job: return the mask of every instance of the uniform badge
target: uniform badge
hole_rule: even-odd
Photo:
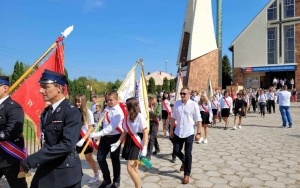
[[[56,110],[57,114],[61,109],[61,107],[58,107]]]

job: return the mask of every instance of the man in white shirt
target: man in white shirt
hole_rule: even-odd
[[[282,91],[278,93],[279,107],[279,108],[281,115],[283,124],[282,125],[283,128],[287,128],[287,120],[289,124],[289,128],[293,127],[292,126],[292,118],[290,114],[290,102],[291,94],[288,90],[287,92],[287,87],[285,84]]]
[[[180,171],[184,171],[184,177],[181,184],[189,184],[189,177],[191,172],[192,160],[192,149],[194,137],[194,125],[198,126],[197,127],[197,133],[196,138],[197,142],[200,138],[201,132],[201,123],[202,121],[198,104],[190,99],[190,91],[187,87],[183,87],[180,92],[181,100],[175,101],[174,108],[172,114],[170,133],[170,137],[174,139],[174,146],[173,151],[176,155],[182,162],[180,169]],[[182,153],[183,143],[185,146],[185,155]],[[175,120],[177,124],[174,132],[173,129],[175,125]]]

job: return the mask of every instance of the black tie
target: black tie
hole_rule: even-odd
[[[50,105],[47,112],[47,120],[52,114],[53,109],[52,105]]]

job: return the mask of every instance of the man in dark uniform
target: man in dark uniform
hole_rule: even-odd
[[[44,136],[44,140],[42,148],[37,152],[29,156],[21,162],[22,167],[27,171],[32,168],[37,168],[36,172],[31,183],[31,188],[81,188],[82,170],[80,159],[75,149],[79,138],[81,125],[81,116],[79,110],[65,99],[64,89],[64,85],[67,84],[67,80],[64,75],[51,71],[45,70],[39,82],[40,84],[40,92],[44,100],[52,103],[47,107],[45,109],[41,115],[41,129]]]
[[[23,131],[24,113],[22,107],[16,102],[12,100],[8,93],[9,89],[9,78],[5,76],[0,76],[0,179],[4,174],[11,188],[27,188],[27,184],[25,178],[18,178],[18,174],[20,170],[20,161],[23,159],[15,157],[14,152],[10,146],[15,145],[17,149],[23,153],[25,158],[24,145]],[[8,153],[12,151],[14,153]]]

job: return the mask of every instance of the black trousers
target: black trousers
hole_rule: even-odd
[[[179,159],[181,160],[184,165],[184,175],[188,175],[189,176],[191,172],[192,158],[192,151],[194,136],[194,134],[189,136],[185,138],[181,138],[174,134],[174,152]],[[184,144],[184,155],[182,152],[183,146]]]
[[[20,163],[17,163],[10,166],[1,168],[0,169],[0,179],[3,175],[5,176],[10,187],[11,188],[27,188],[27,183],[24,176],[24,178],[18,178],[18,174],[20,169]]]
[[[104,181],[111,182],[110,173],[106,159],[108,153],[110,153],[113,169],[113,182],[117,182],[120,183],[120,149],[121,147],[120,146],[113,152],[110,151],[111,145],[112,144],[117,142],[120,137],[120,134],[116,134],[118,135],[107,136],[103,136],[98,147],[97,160],[99,164],[100,168],[102,172]]]
[[[268,108],[267,109],[270,114],[273,108],[273,113],[275,113],[275,104],[274,100],[268,100],[268,104],[267,102]],[[271,110],[271,108],[272,108],[272,109]]]
[[[157,140],[158,128],[158,124],[154,121],[151,120],[150,123],[149,138],[147,152],[147,158],[151,159],[152,154],[153,150],[153,147],[155,147],[155,149],[159,149],[159,148]]]

